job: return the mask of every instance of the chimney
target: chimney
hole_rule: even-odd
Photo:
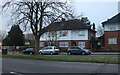
[[[64,26],[65,22],[65,18],[62,18],[61,20],[62,24],[60,25]]]
[[[93,29],[95,32],[95,23],[93,23]]]

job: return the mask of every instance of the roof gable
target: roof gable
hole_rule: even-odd
[[[120,23],[120,13],[118,13],[118,14],[114,16],[106,21],[101,24],[103,24],[116,23]]]

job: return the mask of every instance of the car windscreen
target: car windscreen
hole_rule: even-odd
[[[74,48],[79,49],[80,49],[82,48],[76,47]]]
[[[47,49],[52,49],[52,47],[48,47]]]
[[[74,47],[70,47],[70,49],[74,49]]]
[[[51,47],[46,47],[41,50],[52,49],[52,47]]]
[[[34,49],[32,48],[27,48],[26,51],[34,51]]]

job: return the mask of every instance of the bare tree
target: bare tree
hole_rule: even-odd
[[[100,24],[97,28],[97,36],[102,36],[104,34],[104,30],[102,26]]]
[[[49,25],[54,22],[61,20],[62,17],[64,17],[68,19],[73,18],[75,17],[72,15],[73,13],[72,9],[71,11],[68,5],[67,6],[67,2],[51,2],[51,0],[50,1],[48,0],[47,1],[46,3],[45,0],[44,1],[42,0],[41,1],[37,0],[30,0],[32,1],[26,0],[18,0],[20,1],[10,0],[12,1],[8,1],[3,5],[2,9],[3,7],[3,11],[10,9],[12,9],[12,16],[13,22],[18,24],[19,25],[24,25],[22,26],[26,29],[28,27],[30,27],[35,38],[35,51],[36,55],[38,53],[39,45],[39,41],[40,37],[43,33],[47,31],[46,28],[47,25]]]
[[[51,43],[51,45],[57,45],[57,41],[60,37],[60,32],[58,31],[49,31],[48,34],[48,43]]]

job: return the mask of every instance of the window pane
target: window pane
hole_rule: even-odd
[[[116,26],[110,25],[109,28],[110,31],[115,31],[116,30]]]
[[[67,36],[68,35],[68,31],[60,31],[60,37]]]
[[[108,44],[117,44],[117,39],[115,38],[109,38],[108,40]]]
[[[85,42],[78,42],[78,46],[81,48],[85,48]]]
[[[68,47],[68,42],[60,42],[59,45],[59,47]]]
[[[78,33],[79,36],[84,36],[85,32],[86,31],[80,30]]]
[[[40,42],[40,47],[44,47],[44,42]]]

